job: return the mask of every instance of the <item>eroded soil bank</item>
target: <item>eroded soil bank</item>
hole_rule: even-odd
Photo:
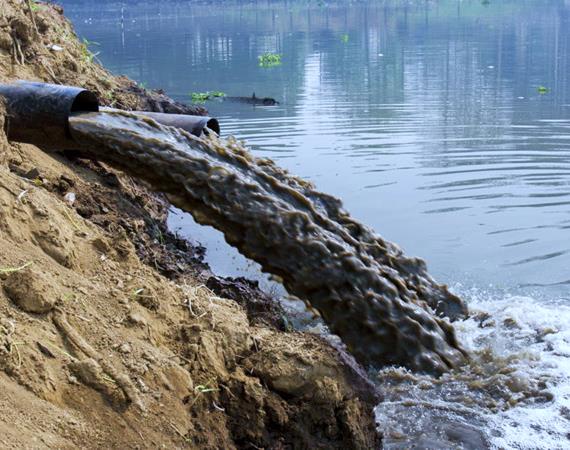
[[[281,313],[255,286],[216,279],[201,261],[201,251],[169,234],[165,226],[167,204],[132,179],[101,165],[69,155],[49,156],[30,145],[9,144],[0,131],[0,447],[5,448],[295,448],[373,448],[379,445],[371,411],[378,394],[347,357],[315,335],[285,331]],[[148,92],[126,79],[114,77],[97,65],[56,6],[13,0],[0,0],[0,81],[4,82],[20,78],[84,86],[98,93],[104,103],[128,109],[182,112],[189,110],[157,92]]]

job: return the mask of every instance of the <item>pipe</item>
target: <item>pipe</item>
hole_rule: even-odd
[[[12,84],[0,84],[0,97],[5,97],[6,113],[5,129],[8,140],[32,144],[45,149],[78,149],[78,144],[74,140],[69,127],[69,118],[72,113],[93,112],[100,111],[98,97],[93,92],[77,87],[66,86],[20,80]],[[220,130],[218,121],[211,117],[160,113],[141,111],[132,111],[133,113],[150,118],[164,125],[180,128],[194,135],[199,136],[211,130],[219,134]],[[112,108],[101,108],[103,112]]]
[[[220,135],[220,127],[217,119],[205,116],[198,116],[179,114],[171,114],[141,111],[130,111],[128,112],[150,118],[166,126],[171,126],[182,129],[196,136],[200,136],[204,133],[207,134],[209,129]],[[118,111],[117,109],[105,107],[101,107],[101,111]]]
[[[26,81],[18,81],[12,84],[0,84],[0,96],[5,97],[6,115],[5,127],[7,136],[9,140],[37,145],[43,148],[62,149],[76,148],[77,144],[73,141],[69,127],[68,118],[71,113],[80,111],[95,112],[99,110],[99,103],[96,95],[91,92],[81,88]]]
[[[213,131],[218,135],[220,135],[220,126],[217,119],[206,116],[198,116],[178,114],[171,114],[140,111],[133,111],[133,113],[148,117],[164,125],[183,129],[192,134],[199,137],[203,133],[208,135],[209,130]]]

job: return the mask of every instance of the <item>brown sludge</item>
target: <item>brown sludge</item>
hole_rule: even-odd
[[[175,129],[161,126],[151,120],[140,120],[126,112],[79,114],[70,119],[72,135],[83,145],[87,156],[109,163],[149,182],[157,190],[167,193],[173,204],[191,213],[199,223],[211,225],[224,233],[226,240],[248,257],[260,263],[265,271],[280,276],[289,292],[308,301],[317,308],[332,331],[340,336],[357,359],[365,365],[401,364],[413,369],[439,374],[463,361],[464,354],[457,342],[451,324],[431,313],[427,305],[456,319],[467,312],[461,301],[435,282],[427,273],[423,261],[405,257],[397,246],[384,241],[369,229],[349,217],[336,199],[318,192],[309,184],[288,174],[268,160],[254,158],[235,140],[223,141],[214,137],[200,139]]]

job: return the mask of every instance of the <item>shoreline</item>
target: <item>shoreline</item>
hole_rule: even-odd
[[[31,145],[7,143],[2,132],[0,142],[0,199],[4,205],[0,214],[0,281],[0,384],[11,398],[0,406],[0,444],[10,447],[33,446],[38,440],[48,447],[69,448],[87,443],[92,448],[124,446],[190,448],[369,448],[380,446],[372,411],[380,395],[351,357],[315,335],[287,330],[284,312],[277,303],[246,279],[230,280],[214,276],[203,261],[204,248],[193,246],[167,229],[168,204],[162,196],[150,193],[142,184],[100,163],[82,160],[72,153],[48,155]],[[183,113],[206,113],[175,102],[160,92],[144,90],[124,77],[115,77],[96,64],[83,43],[78,41],[61,8],[41,3],[35,12],[14,0],[6,0],[0,27],[0,83],[20,78],[83,86],[97,92],[103,104],[121,108]],[[68,193],[76,194],[73,203],[65,198]]]

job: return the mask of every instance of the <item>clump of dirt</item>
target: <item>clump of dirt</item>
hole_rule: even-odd
[[[228,277],[224,278],[213,275],[206,280],[206,286],[216,294],[222,297],[234,300],[244,308],[253,324],[269,325],[283,331],[287,329],[289,326],[284,309],[274,298],[260,290],[258,282],[241,277],[236,278]]]
[[[70,192],[75,192],[74,206],[78,214],[112,233],[126,236],[135,247],[138,256],[146,263],[150,265],[169,278],[174,279],[188,273],[205,280],[209,275],[209,268],[203,261],[205,248],[191,245],[168,230],[166,222],[170,205],[162,196],[152,194],[141,184],[131,178],[109,168],[103,164],[78,158],[70,152],[66,152],[68,158],[61,160],[65,164],[70,164],[73,169],[83,175],[79,180],[72,180],[64,176],[51,180],[45,180],[47,188],[63,196]],[[97,173],[100,183],[85,183],[85,179],[89,179]],[[123,195],[116,195],[118,189]]]
[[[271,299],[245,280],[223,280],[215,277],[201,261],[203,252],[168,232],[165,223],[169,203],[149,193],[143,185],[103,165],[64,154],[48,155],[31,145],[9,144],[3,132],[4,113],[0,103],[0,391],[0,447],[5,448],[244,448],[373,448],[379,445],[371,410],[378,397],[360,370],[341,351],[314,335],[284,331],[279,309],[271,309]],[[97,92],[106,103],[121,107],[187,112],[192,109],[175,103],[158,92],[146,92],[127,79],[114,77],[95,63],[57,7],[38,2],[0,0],[0,82],[21,78],[79,85]]]
[[[47,313],[53,309],[57,300],[57,290],[50,279],[37,269],[32,269],[25,271],[21,269],[11,274],[4,283],[4,289],[8,297],[18,306],[23,310],[30,313]]]

